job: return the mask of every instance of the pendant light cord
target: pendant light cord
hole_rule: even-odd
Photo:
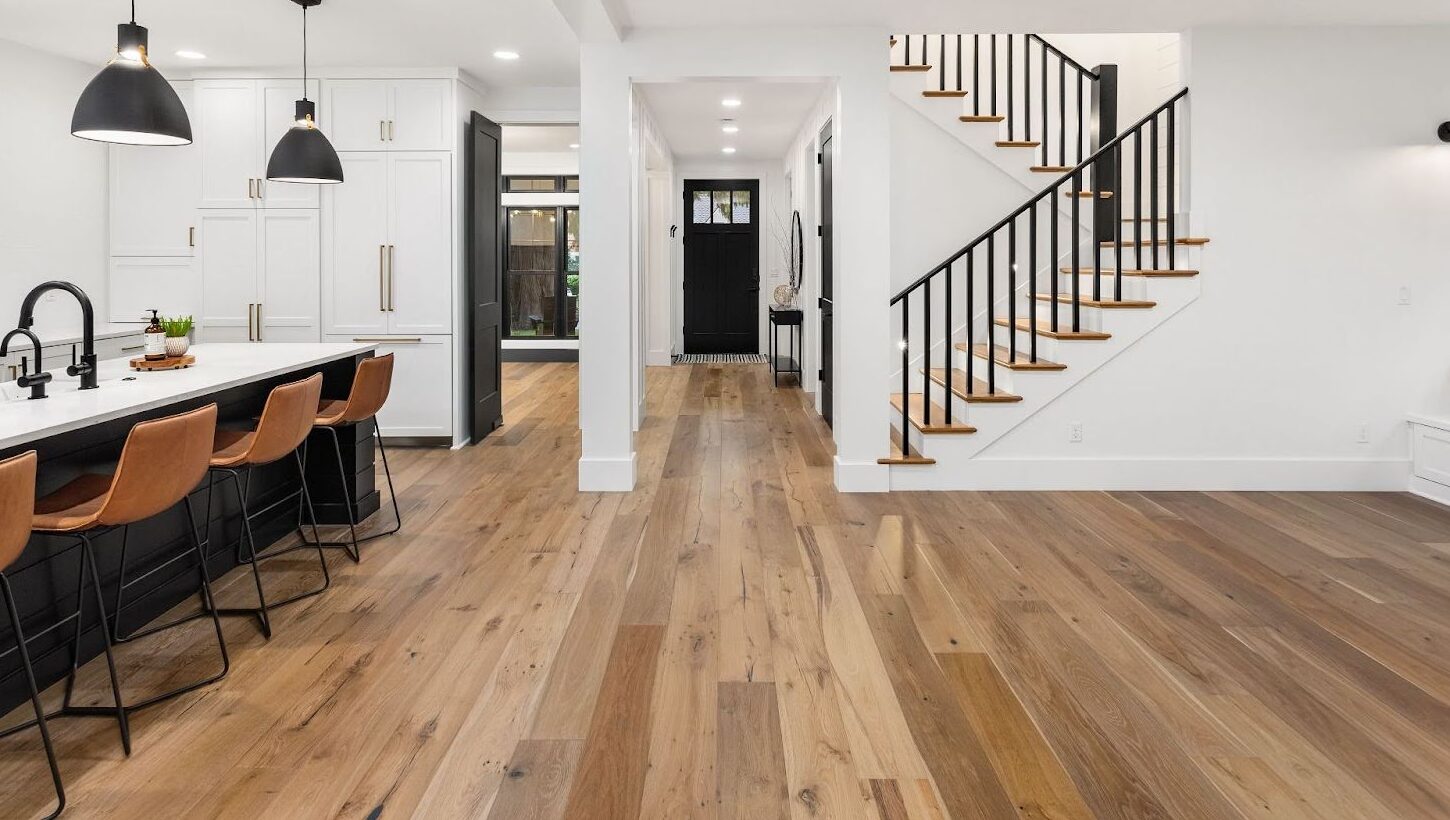
[[[131,0],[131,24],[135,25],[135,0]]]
[[[303,99],[308,100],[308,89],[307,82],[308,78],[307,65],[308,60],[307,41],[307,6],[303,5],[302,9],[303,23],[303,93]]]

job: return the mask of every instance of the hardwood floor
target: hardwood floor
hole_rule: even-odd
[[[1410,496],[1385,494],[1041,493],[838,495],[832,488],[828,433],[796,389],[772,390],[763,366],[687,366],[649,371],[649,416],[638,436],[640,489],[628,495],[578,494],[575,366],[531,363],[506,370],[507,426],[479,448],[398,451],[394,464],[406,522],[402,534],[367,545],[361,566],[335,555],[332,591],[276,615],[270,643],[245,619],[227,622],[234,667],[223,683],[134,717],[135,755],[123,760],[113,723],[93,719],[53,723],[74,817],[774,818],[1446,818],[1450,802],[1450,512]],[[203,625],[119,650],[129,691],[179,678],[213,661]],[[20,818],[44,809],[49,792],[34,733],[0,741],[0,816]],[[267,568],[274,587],[308,582],[306,557]],[[101,668],[86,668],[86,698],[104,703]],[[220,598],[244,601],[248,578],[233,572]]]

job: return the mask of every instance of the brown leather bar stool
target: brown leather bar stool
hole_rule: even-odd
[[[85,474],[37,501],[31,529],[38,533],[78,538],[94,579],[115,707],[79,707],[70,705],[78,664],[78,655],[74,656],[62,708],[55,716],[117,717],[126,754],[131,753],[129,714],[220,680],[229,671],[229,659],[221,625],[214,605],[190,495],[206,474],[216,427],[217,407],[213,403],[198,410],[135,424],[128,436],[113,474]],[[180,619],[188,620],[211,615],[222,662],[221,671],[202,680],[132,703],[124,702],[111,651],[115,636],[107,619],[92,542],[100,536],[118,529],[129,535],[129,526],[170,510],[183,502],[188,521],[188,548],[146,572],[145,578],[188,556],[196,560],[201,613]],[[160,631],[170,623],[128,637],[134,638]],[[80,636],[80,622],[77,618],[77,642]]]
[[[220,615],[256,617],[264,637],[271,638],[269,610],[320,594],[330,587],[330,576],[324,551],[317,538],[316,521],[306,483],[305,460],[305,442],[312,429],[316,409],[320,401],[323,377],[319,372],[303,380],[275,387],[270,393],[255,430],[221,430],[217,432],[210,463],[208,490],[208,528],[213,492],[218,475],[234,480],[241,513],[241,532],[237,543],[238,561],[250,565],[258,598],[258,607],[221,609]],[[251,526],[251,520],[292,499],[295,494],[298,498],[298,529],[300,533],[303,505],[307,508],[312,522],[313,542],[298,546],[316,548],[323,576],[321,587],[293,595],[281,601],[268,603],[264,590],[259,565],[261,561],[288,553],[299,547],[288,547],[259,555]],[[297,464],[300,487],[298,493],[287,495],[256,511],[250,510],[247,503],[253,469],[279,461],[291,455]]]
[[[361,561],[359,544],[398,532],[401,527],[401,517],[382,438],[376,422],[376,414],[384,405],[389,395],[394,364],[394,353],[363,360],[358,366],[348,398],[344,400],[329,400],[321,403],[317,410],[315,425],[329,433],[334,443],[340,479],[348,514],[349,541],[329,541],[305,542],[309,545],[344,548],[355,562]],[[390,529],[358,538],[356,529],[362,522],[354,520],[354,500],[348,486],[348,477],[343,461],[338,429],[371,420],[379,452],[381,456],[395,515],[395,524]]]
[[[66,798],[55,752],[46,722],[28,649],[28,642],[6,572],[14,565],[28,543],[35,499],[36,453],[32,451],[0,462],[0,588],[17,647],[0,652],[0,659],[18,651],[36,719],[4,734],[33,726],[38,727],[55,789],[57,805],[47,820],[58,817],[65,808]],[[68,622],[68,618],[44,630],[43,634]],[[84,591],[83,577],[77,600]],[[70,617],[79,618],[79,607],[76,615]]]

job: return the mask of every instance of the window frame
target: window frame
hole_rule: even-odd
[[[579,213],[579,205],[535,206],[511,205],[503,207],[504,239],[504,252],[502,284],[503,306],[504,315],[502,325],[503,339],[573,341],[579,338],[577,333],[570,335],[566,326],[568,305],[568,234],[567,223],[569,212]],[[510,288],[513,271],[510,266],[512,242],[512,221],[509,216],[515,211],[551,211],[555,212],[555,272],[553,333],[549,335],[513,335],[512,330]],[[582,282],[583,265],[581,247],[581,262],[579,274]]]
[[[503,193],[508,194],[579,194],[579,175],[523,174],[514,174],[503,176]],[[550,189],[516,189],[512,187],[514,180],[526,180],[549,181],[553,184]],[[571,190],[568,185],[571,180],[575,183],[575,188]]]

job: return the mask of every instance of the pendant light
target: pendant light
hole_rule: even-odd
[[[329,141],[316,125],[316,104],[307,98],[307,35],[306,24],[308,7],[320,5],[323,0],[292,0],[303,8],[303,97],[296,102],[295,124],[281,138],[272,152],[267,169],[268,181],[298,183],[343,183],[343,172],[339,157]]]
[[[191,144],[192,132],[186,110],[175,91],[160,73],[150,65],[147,53],[148,30],[135,22],[135,4],[132,0],[131,22],[119,24],[117,53],[83,90],[74,110],[70,132],[75,136],[97,141],[123,144],[173,146]]]

